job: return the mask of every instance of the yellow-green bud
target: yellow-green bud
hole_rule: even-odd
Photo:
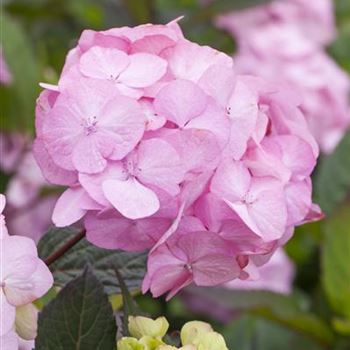
[[[149,336],[155,338],[161,339],[166,333],[168,329],[169,325],[165,317],[160,317],[155,320],[141,316],[130,316],[128,322],[129,320],[129,331],[132,336],[138,339],[144,336]]]
[[[197,349],[200,350],[228,350],[224,339],[222,335],[216,332],[211,332],[204,334],[201,336],[199,341],[197,345]]]
[[[124,337],[120,339],[117,344],[117,350],[145,350],[145,346],[138,341],[137,339],[130,337]]]
[[[145,350],[155,350],[159,348],[159,346],[160,346],[164,345],[164,341],[163,343],[160,339],[151,337],[149,336],[143,336],[139,341],[139,343],[143,344]]]
[[[181,341],[183,345],[191,344],[196,345],[203,334],[213,331],[212,327],[207,323],[200,321],[190,321],[192,322],[188,322],[182,327],[180,337],[181,337]]]
[[[30,303],[25,305],[16,307],[16,313],[15,326],[17,334],[22,338],[26,340],[30,340],[35,339],[37,333],[37,329],[38,309],[32,304]]]

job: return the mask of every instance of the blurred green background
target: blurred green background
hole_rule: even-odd
[[[296,265],[295,292],[289,298],[266,292],[237,292],[214,289],[204,291],[205,297],[214,299],[222,308],[232,310],[232,321],[228,324],[216,323],[216,328],[224,333],[230,349],[250,350],[313,349],[350,350],[350,181],[350,137],[349,132],[333,154],[322,158],[314,175],[315,199],[327,213],[324,221],[299,227],[285,249]],[[1,41],[6,59],[13,76],[13,84],[7,87],[1,86],[1,129],[33,134],[35,100],[40,90],[38,82],[57,83],[67,51],[74,46],[82,30],[88,28],[99,30],[115,27],[151,22],[165,23],[184,14],[180,23],[186,36],[193,41],[211,46],[231,54],[235,49],[235,43],[229,34],[215,28],[212,21],[217,14],[265,2],[264,0],[218,0],[207,6],[201,6],[197,0],[2,0],[1,31]],[[215,323],[210,317],[189,312],[181,297],[177,297],[167,304],[163,299],[154,300],[147,296],[138,296],[137,300],[144,310],[154,316],[165,314],[174,329],[179,329],[185,320],[200,318]],[[327,49],[339,64],[350,73],[350,0],[335,0],[339,38]],[[195,297],[199,298],[198,291],[193,290]],[[1,191],[5,190],[4,178]]]

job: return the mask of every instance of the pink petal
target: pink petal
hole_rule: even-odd
[[[34,141],[33,148],[33,153],[36,160],[41,170],[43,175],[47,181],[54,184],[67,186],[75,184],[77,181],[77,174],[74,172],[66,170],[60,167],[55,163],[50,155],[47,151],[45,146],[43,140],[38,138]]]
[[[124,52],[118,49],[95,46],[86,51],[81,57],[79,65],[80,67],[80,71],[85,75],[89,77],[100,79],[108,79],[112,80],[118,78],[121,72],[125,70],[129,64],[130,61],[128,55]]]
[[[245,196],[248,191],[250,185],[251,179],[249,172],[242,162],[237,162],[228,160],[220,165],[212,179],[210,188],[211,192],[217,195],[218,197],[230,202],[240,201]]]
[[[13,328],[15,320],[15,308],[14,306],[9,304],[2,290],[0,290],[0,311],[1,309],[0,316],[0,343],[3,339],[2,337],[6,334]]]
[[[226,66],[218,65],[213,65],[206,70],[200,79],[198,83],[201,88],[209,95],[213,97],[221,106],[226,107],[230,97],[234,89],[236,82],[236,76],[235,72],[231,66],[231,68]]]
[[[116,215],[112,218],[98,218],[92,214],[85,217],[85,226],[87,230],[87,239],[93,244],[103,248],[112,249],[122,249],[128,251],[142,251],[151,248],[159,237],[167,230],[171,223],[170,219],[153,217],[149,218],[134,220],[130,220]]]
[[[105,105],[101,114],[101,120],[97,123],[101,128],[101,137],[98,141],[102,152],[107,148],[110,143],[114,144],[114,150],[110,157],[111,159],[116,160],[121,159],[134,148],[141,138],[145,129],[146,119],[138,103],[130,98],[122,96],[117,96]],[[104,138],[108,141],[106,146],[103,142]]]
[[[126,85],[137,88],[141,88],[149,86],[153,84],[161,78],[165,74],[167,67],[167,62],[163,59],[155,55],[150,54],[146,53],[138,53],[129,56],[130,64],[127,69],[123,71],[118,79],[121,82]]]
[[[311,195],[312,189],[311,184],[306,181],[300,182],[292,182],[287,185],[285,189],[288,215],[288,225],[295,225],[301,223],[307,216],[310,210],[312,204],[311,199]]]
[[[190,273],[182,266],[164,266],[157,271],[157,273],[152,276],[150,288],[153,297],[156,298],[165,293],[170,291],[167,300],[168,300],[176,294],[183,288],[191,283],[193,279]]]
[[[228,104],[227,109],[228,115],[231,122],[231,126],[230,151],[235,160],[239,160],[244,153],[247,147],[247,143],[249,139],[253,134],[257,124],[258,112],[258,97],[256,93],[246,85],[239,80],[238,80],[233,94]]]
[[[105,196],[116,209],[124,216],[131,219],[137,219],[150,216],[159,210],[160,204],[156,194],[151,190],[140,183],[134,178],[130,177],[127,181],[113,180],[105,180],[102,185]]]
[[[79,173],[79,181],[91,198],[102,205],[106,207],[110,204],[104,195],[102,187],[102,183],[106,180],[111,179],[125,180],[127,175],[124,167],[121,162],[117,161],[118,162],[109,162],[106,168],[101,173],[95,174],[87,174]]]
[[[285,231],[287,222],[287,215],[286,202],[281,183],[277,181],[262,178],[262,179],[253,179],[251,187],[247,196],[248,203],[243,206],[231,205],[245,222],[254,232],[265,240],[270,241],[281,238]],[[249,203],[251,199],[253,203]]]
[[[184,170],[188,171],[198,172],[207,171],[215,168],[219,160],[220,153],[220,147],[215,136],[211,131],[192,129],[186,129],[184,130],[173,130],[164,137],[176,150],[179,154],[184,166]]]
[[[231,68],[233,63],[232,59],[228,56],[207,46],[203,46],[187,41],[182,41],[173,48],[166,49],[162,54],[169,62],[169,66],[176,78],[182,79],[186,79],[197,82],[208,68],[213,65],[218,65]],[[196,64],[193,64],[194,57],[196,60]]]
[[[107,162],[104,156],[107,158],[113,151],[113,145],[109,145],[109,152],[104,151],[104,155],[101,154],[100,139],[104,136],[94,135],[88,135],[83,137],[79,140],[74,148],[72,156],[73,163],[76,169],[80,172],[84,173],[93,174],[101,172],[106,168]]]
[[[1,349],[4,350],[17,350],[19,345],[18,341],[18,337],[15,331],[11,330],[10,331],[2,336],[0,336]]]
[[[120,50],[127,52],[129,48],[129,40],[125,37],[118,37],[106,34],[102,32],[98,32],[91,30],[84,30],[81,35],[78,44],[80,49],[84,52],[94,46],[101,47],[112,48]]]
[[[161,139],[149,139],[151,140],[146,140],[140,143],[138,150],[138,163],[139,173],[138,177],[142,182],[152,184],[162,189],[170,194],[175,195],[179,193],[179,189],[178,184],[184,179],[184,171],[182,163],[178,153],[176,151],[169,143]]]
[[[226,116],[225,110],[214,102],[215,101],[210,101],[207,106],[204,112],[199,116],[191,120],[186,124],[185,128],[190,129],[207,130],[213,133],[216,137],[217,142],[222,149],[226,146],[229,139],[230,133],[230,123]]]
[[[56,204],[52,215],[52,219],[55,225],[59,227],[63,227],[71,225],[79,220],[85,215],[86,211],[87,210],[82,208],[83,203],[82,202],[86,200],[87,195],[85,191],[82,187],[74,187],[68,189],[61,195]]]
[[[53,283],[53,278],[51,273],[46,265],[41,260],[37,258],[36,261],[36,267],[35,271],[31,274],[26,276],[26,278],[19,279],[15,279],[13,283],[9,277],[8,285],[5,289],[5,293],[8,301],[13,305],[19,306],[28,304],[41,297],[52,287]]]
[[[175,123],[179,126],[182,127],[190,120],[200,115],[205,110],[207,102],[207,98],[203,91],[192,82],[184,80],[176,80],[163,87],[156,97],[154,103],[155,111],[160,115]]]

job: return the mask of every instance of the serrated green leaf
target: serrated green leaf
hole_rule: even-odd
[[[350,205],[342,207],[328,219],[325,225],[325,235],[322,250],[322,281],[327,296],[333,309],[338,313],[346,317],[350,320]]]
[[[295,296],[288,296],[266,291],[235,291],[224,288],[190,288],[194,293],[202,298],[206,298],[213,303],[228,309],[239,311],[246,311],[276,322],[297,332],[301,333],[319,343],[325,345],[331,344],[333,340],[333,335],[329,327],[320,319],[315,315],[305,310],[305,300]]]
[[[121,290],[118,280],[115,274],[115,267],[120,272],[126,285],[131,292],[139,291],[143,277],[145,274],[147,253],[133,253],[116,250],[110,250],[99,248],[89,243],[86,239],[83,239],[78,243],[65,254],[50,266],[54,276],[56,285],[63,286],[71,280],[81,274],[87,265],[92,267],[96,275],[101,281],[105,287],[107,294],[120,294]],[[53,251],[57,251],[66,242],[77,234],[80,230],[73,228],[52,228],[39,242],[38,249],[40,257],[44,259],[48,257]]]
[[[350,131],[343,138],[333,153],[325,158],[321,161],[319,170],[316,177],[315,188],[316,196],[316,200],[326,214],[330,214],[346,197],[350,190]]]
[[[103,286],[90,269],[86,269],[83,274],[70,282],[60,292],[57,297],[46,306],[39,315],[38,326],[38,335],[36,339],[35,346],[35,350],[114,350],[116,347],[116,334],[117,330],[116,323],[112,308],[104,291]]]

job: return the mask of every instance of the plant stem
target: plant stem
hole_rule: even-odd
[[[68,241],[61,247],[56,251],[49,255],[44,261],[47,266],[51,265],[53,263],[62,256],[75,245],[82,239],[84,238],[86,234],[86,230],[85,229],[81,231],[77,234],[77,235],[73,237]]]

